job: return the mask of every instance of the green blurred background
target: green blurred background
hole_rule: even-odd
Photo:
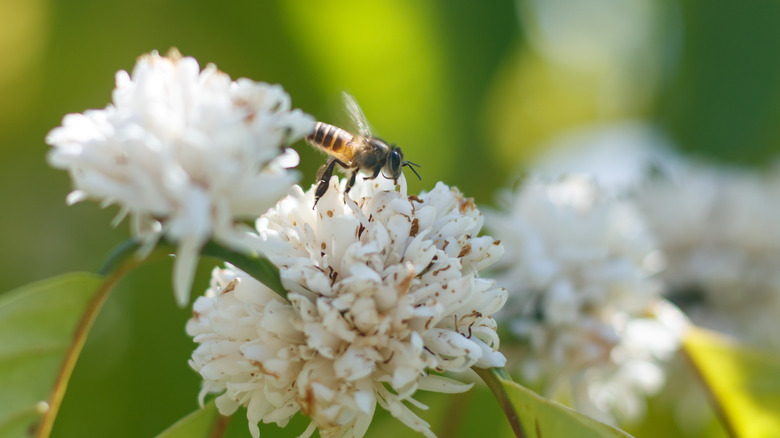
[[[377,134],[403,147],[407,158],[421,164],[422,183],[410,178],[410,192],[428,189],[440,180],[459,187],[482,204],[491,204],[494,192],[552,140],[574,129],[629,120],[658,126],[682,149],[737,164],[760,165],[771,162],[777,152],[780,129],[780,2],[765,0],[742,3],[719,0],[576,0],[532,1],[399,0],[310,2],[304,1],[94,1],[0,0],[0,179],[2,210],[0,217],[0,291],[66,271],[95,269],[111,248],[128,237],[127,226],[109,227],[116,208],[101,209],[91,202],[65,207],[69,176],[46,166],[44,136],[67,114],[108,104],[116,70],[132,68],[137,57],[154,49],[164,53],[172,46],[206,64],[212,62],[232,76],[283,84],[296,106],[324,121],[340,123],[345,119],[339,95],[343,89],[356,96]],[[183,331],[191,310],[175,308],[170,285],[170,263],[159,263],[133,272],[113,294],[96,324],[77,367],[54,432],[55,436],[151,436],[197,406],[198,376],[185,364],[194,345]],[[309,184],[325,158],[300,142],[304,183]],[[202,261],[194,292],[205,290],[212,261]],[[657,426],[638,425],[640,437],[660,432]],[[246,433],[245,419],[233,421],[239,435]],[[303,429],[283,432],[293,437]]]

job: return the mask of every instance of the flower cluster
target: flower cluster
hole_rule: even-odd
[[[538,179],[527,180],[516,193],[503,193],[502,202],[507,211],[487,214],[487,227],[504,242],[507,254],[499,266],[498,282],[509,290],[508,304],[496,318],[508,326],[515,343],[509,353],[527,382],[545,382],[541,389],[548,395],[571,401],[581,411],[605,421],[636,417],[643,409],[642,396],[658,390],[665,379],[660,364],[676,350],[679,341],[674,322],[666,320],[670,311],[677,316],[660,298],[660,285],[651,277],[660,266],[659,255],[636,210],[629,204],[611,197],[589,180],[580,176],[550,182]]]
[[[484,219],[471,200],[440,182],[432,191],[416,196],[406,196],[403,181],[401,192],[392,190],[392,181],[381,179],[358,182],[347,198],[332,178],[330,188],[313,210],[313,189],[305,192],[298,187],[256,222],[264,254],[278,266],[287,292],[286,300],[235,268],[216,269],[206,295],[197,299],[186,331],[199,343],[190,363],[204,378],[202,394],[223,392],[216,398],[220,413],[231,414],[240,405],[247,406],[251,435],[259,436],[258,421],[284,424],[299,410],[313,419],[304,437],[319,429],[321,436],[364,436],[378,403],[410,428],[432,437],[430,427],[408,407],[421,405],[411,397],[418,390],[459,393],[471,387],[436,373],[467,371],[471,367],[503,367],[505,357],[496,351],[499,342],[493,315],[506,301],[506,291],[477,273],[497,260],[504,249],[490,237],[478,235]]]
[[[780,349],[780,341],[776,335],[777,321],[780,316],[780,216],[780,176],[777,172],[763,175],[753,172],[688,162],[676,172],[649,179],[637,196],[637,201],[667,258],[667,267],[662,273],[669,299],[681,307],[694,323],[776,350]]]
[[[145,241],[144,251],[150,250],[162,235],[178,243],[174,280],[177,302],[186,305],[198,253],[203,244],[212,237],[237,249],[248,249],[246,233],[235,223],[243,218],[253,220],[274,204],[297,179],[297,174],[286,169],[297,165],[297,153],[284,147],[310,132],[314,125],[313,119],[298,110],[291,110],[290,98],[281,87],[244,79],[234,81],[211,64],[201,71],[196,60],[176,53],[163,57],[154,52],[140,58],[131,75],[124,71],[117,72],[113,102],[104,109],[66,115],[61,126],[51,131],[46,140],[53,148],[49,154],[50,165],[69,171],[76,189],[67,197],[70,204],[92,197],[105,205],[117,204],[121,207],[116,223],[129,213],[133,235]]]
[[[554,175],[575,172],[586,173],[607,188],[611,193],[632,198],[663,254],[664,266],[659,276],[664,288],[664,296],[679,306],[694,323],[770,349],[780,350],[780,338],[776,337],[776,321],[780,315],[780,275],[776,268],[780,261],[780,210],[776,207],[780,201],[780,169],[776,168],[764,173],[698,161],[674,152],[671,142],[654,128],[642,125],[612,124],[605,127],[574,132],[535,165],[536,171]]]

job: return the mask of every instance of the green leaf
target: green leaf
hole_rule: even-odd
[[[493,394],[483,385],[478,385],[464,393],[454,394],[435,393],[423,391],[418,391],[413,398],[429,408],[424,410],[414,410],[422,419],[430,424],[433,432],[439,437],[458,438],[468,438],[481,436],[495,438],[506,438],[514,436]],[[393,438],[403,435],[415,436],[415,434],[385,409],[377,409],[366,437],[375,438]]]
[[[689,331],[684,342],[685,351],[701,375],[726,426],[732,436],[756,437],[763,436],[776,436],[780,428],[780,356],[741,345],[721,335],[698,328]]]
[[[70,370],[64,371],[76,335],[82,322],[82,317],[103,280],[101,276],[85,273],[73,273],[34,283],[0,295],[0,389],[0,437],[11,437],[26,436],[32,434],[50,407],[52,392],[59,382],[66,385]]]
[[[230,418],[222,416],[218,413],[217,409],[213,400],[203,407],[193,412],[182,418],[156,437],[159,438],[213,438],[223,436]]]
[[[229,249],[211,240],[202,248],[202,255],[213,257],[230,263],[242,270],[274,291],[282,297],[287,299],[287,292],[282,283],[280,276],[279,269],[266,258],[260,255],[250,256]]]
[[[510,380],[503,369],[496,369],[484,370],[475,368],[480,377],[486,382],[498,399],[515,431],[517,437],[538,437],[619,438],[631,437],[625,432],[591,418],[558,403],[544,398]]]
[[[278,268],[266,258],[259,254],[249,255],[235,251],[214,241],[208,241],[201,250],[201,255],[215,258],[223,262],[227,262],[242,270],[271,289],[286,300],[287,292],[282,283]],[[136,239],[130,239],[115,248],[104,265],[97,272],[101,274],[108,275],[118,270],[123,266],[134,263],[141,263],[137,258],[138,250],[142,244]],[[162,239],[148,256],[146,260],[158,259],[166,257],[177,252],[175,244]]]

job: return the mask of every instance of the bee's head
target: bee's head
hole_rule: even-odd
[[[390,173],[391,178],[396,182],[400,177],[402,173],[403,161],[403,153],[399,147],[393,146],[392,145],[386,165]]]
[[[420,167],[417,164],[404,160],[403,153],[399,147],[392,145],[386,166],[390,172],[391,177],[396,184],[399,177],[400,178],[403,166],[409,166],[418,178],[421,179],[419,175],[412,165]]]

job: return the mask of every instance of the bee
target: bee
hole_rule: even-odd
[[[317,187],[315,191],[315,206],[321,197],[327,192],[332,174],[337,164],[350,173],[345,189],[345,194],[349,192],[356,180],[357,174],[361,171],[369,175],[363,178],[367,180],[375,179],[381,172],[385,178],[392,179],[396,185],[402,173],[402,168],[408,166],[420,180],[421,178],[413,166],[420,166],[415,163],[404,160],[403,153],[400,148],[372,135],[367,121],[362,111],[356,101],[351,95],[344,93],[343,97],[351,120],[358,129],[357,135],[338,127],[318,121],[313,132],[305,138],[308,142],[331,157],[319,174]]]

